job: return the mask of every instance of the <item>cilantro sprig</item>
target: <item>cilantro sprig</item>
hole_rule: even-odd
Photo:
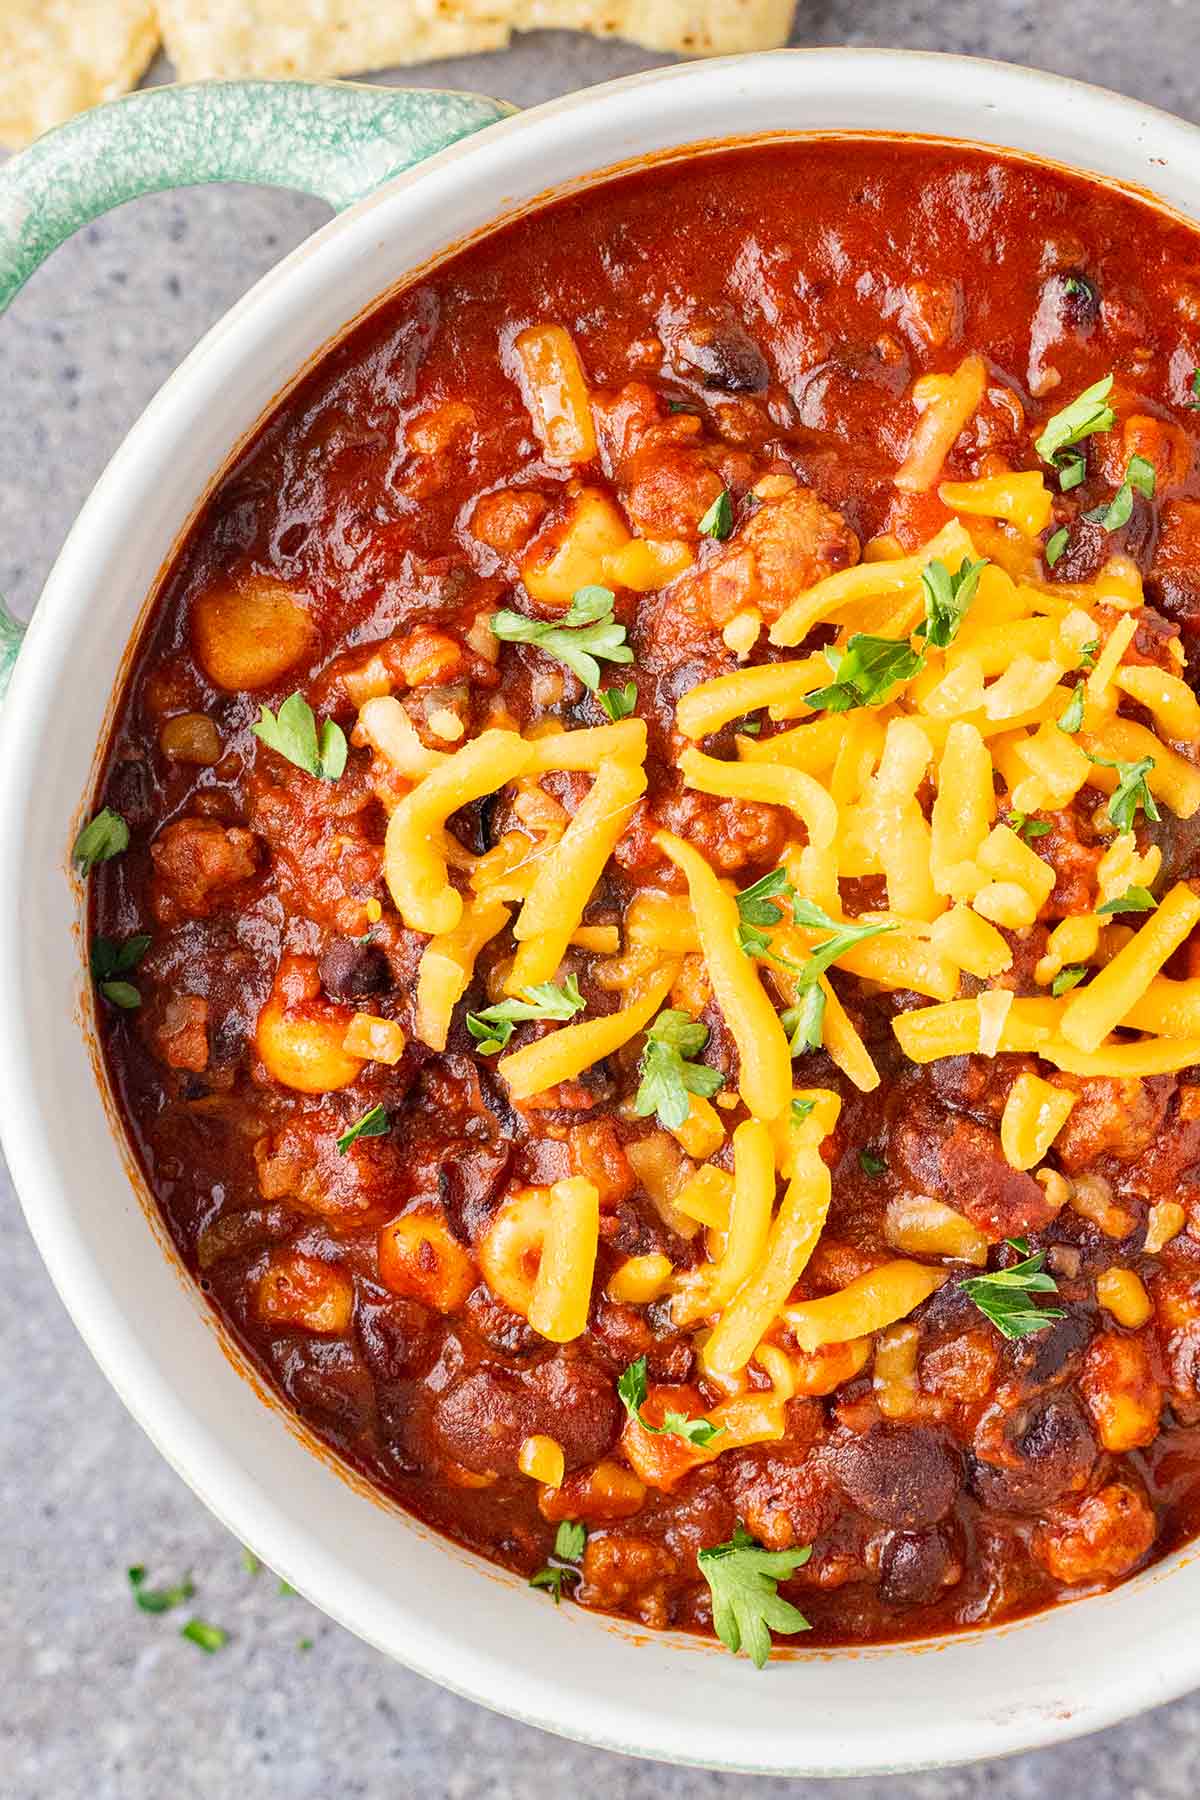
[[[1158,822],[1161,816],[1156,803],[1146,781],[1146,776],[1155,766],[1155,758],[1147,756],[1132,763],[1111,759],[1089,752],[1088,759],[1092,764],[1116,771],[1119,778],[1107,808],[1109,818],[1122,834],[1132,831],[1136,815],[1140,807],[1148,820]]]
[[[332,720],[327,719],[318,731],[314,714],[303,695],[297,692],[284,701],[275,716],[264,704],[260,710],[260,718],[250,729],[268,747],[313,777],[331,782],[337,780],[344,771],[349,751],[344,731]]]
[[[94,865],[124,852],[128,847],[130,839],[129,828],[124,818],[112,808],[104,807],[80,831],[75,840],[72,851],[72,858],[80,873],[86,875]]]
[[[706,1417],[693,1418],[674,1410],[664,1410],[662,1425],[653,1425],[642,1415],[648,1392],[647,1359],[643,1354],[626,1368],[617,1382],[617,1392],[628,1414],[644,1431],[656,1435],[673,1435],[698,1448],[705,1448],[726,1429],[714,1424]]]
[[[558,1525],[552,1557],[545,1566],[532,1576],[529,1583],[531,1587],[551,1591],[556,1606],[561,1603],[564,1581],[582,1579],[582,1572],[578,1566],[586,1544],[587,1530],[581,1522],[565,1520]]]
[[[627,644],[625,628],[613,616],[614,593],[601,585],[588,585],[576,590],[570,607],[558,623],[534,619],[506,608],[493,615],[489,623],[495,636],[503,641],[533,644],[569,667],[589,691],[599,691],[601,661],[627,665],[635,659]]]
[[[615,723],[633,714],[636,708],[638,697],[638,690],[635,682],[630,682],[621,687],[613,687],[598,692],[598,702],[609,718]]]
[[[944,649],[952,643],[976,594],[982,572],[989,561],[984,558],[974,562],[962,561],[957,572],[952,574],[945,564],[938,559],[933,559],[923,568],[921,576],[926,614],[925,620],[917,627],[916,635],[924,635],[929,646]]]
[[[1091,522],[1098,523],[1105,532],[1112,533],[1127,524],[1132,514],[1134,491],[1151,500],[1155,494],[1156,472],[1154,466],[1143,457],[1136,455],[1130,458],[1124,479],[1110,502],[1091,510],[1084,515]]]
[[[1006,1242],[1022,1259],[1010,1268],[964,1279],[959,1284],[976,1306],[996,1327],[1006,1339],[1014,1340],[1045,1329],[1053,1320],[1067,1316],[1062,1309],[1035,1306],[1029,1297],[1034,1294],[1059,1292],[1054,1278],[1044,1272],[1045,1251],[1028,1256],[1028,1242],[1022,1239],[1010,1239]]]
[[[1065,965],[1054,977],[1051,984],[1051,995],[1056,998],[1069,991],[1084,981],[1090,972],[1088,965],[1082,964]]]
[[[389,1113],[382,1104],[376,1104],[367,1111],[336,1141],[339,1154],[344,1156],[359,1139],[385,1136],[390,1130],[391,1121]]]
[[[532,985],[521,990],[524,997],[512,998],[495,1004],[477,1013],[468,1014],[466,1020],[467,1029],[476,1042],[479,1055],[493,1055],[506,1047],[517,1023],[532,1020],[567,1020],[585,1008],[586,1003],[574,974],[569,974],[562,988],[551,981]]]
[[[195,1586],[190,1576],[184,1576],[176,1585],[160,1588],[146,1588],[147,1570],[143,1565],[133,1565],[127,1569],[127,1576],[135,1603],[140,1610],[149,1614],[162,1614],[191,1599],[195,1593]]]
[[[1067,548],[1069,537],[1069,530],[1065,525],[1055,530],[1045,542],[1043,553],[1047,567],[1053,569]]]
[[[898,683],[910,680],[924,668],[924,652],[914,650],[907,639],[894,639],[855,632],[843,652],[829,647],[822,651],[836,679],[825,687],[814,690],[804,696],[804,702],[811,709],[837,713],[884,702]]]
[[[683,1010],[667,1009],[660,1013],[648,1031],[640,1063],[641,1080],[634,1102],[634,1114],[640,1118],[654,1114],[667,1130],[676,1130],[684,1124],[690,1111],[689,1094],[708,1099],[725,1085],[721,1072],[695,1061],[708,1043],[709,1029]]]
[[[834,920],[817,904],[797,895],[782,866],[736,895],[739,917],[737,940],[745,955],[771,961],[792,973],[799,992],[797,1002],[780,1014],[793,1057],[822,1045],[825,1002],[819,979],[842,954],[864,940],[898,929],[895,921],[874,921],[862,926]],[[775,950],[768,932],[788,915],[784,902],[789,902],[792,922],[809,930],[829,929],[833,935],[815,948],[802,963]]]
[[[1074,735],[1082,728],[1085,703],[1085,684],[1081,682],[1074,688],[1070,699],[1056,722],[1059,730],[1069,735]]]
[[[1083,454],[1075,447],[1088,437],[1111,430],[1115,422],[1115,413],[1108,403],[1114,379],[1111,373],[1087,389],[1049,419],[1034,444],[1039,457],[1059,470],[1060,488],[1067,491],[1081,483],[1086,473],[1086,462]]]
[[[811,1628],[800,1610],[778,1595],[778,1582],[791,1577],[811,1557],[811,1546],[774,1552],[763,1549],[739,1523],[730,1541],[698,1552],[697,1562],[712,1594],[713,1626],[720,1640],[735,1654],[743,1650],[761,1670],[770,1656],[772,1631],[790,1635]]]
[[[1130,912],[1143,912],[1156,910],[1158,903],[1153,894],[1143,886],[1131,885],[1124,893],[1100,905],[1096,910],[1099,916],[1109,916]]]
[[[785,918],[795,897],[795,890],[784,867],[780,866],[736,894],[736,901],[740,923],[745,925],[775,927]]]
[[[730,536],[733,529],[733,518],[732,497],[728,489],[723,489],[698,522],[698,531],[718,541],[722,541]]]
[[[1014,811],[1008,814],[1005,821],[1016,834],[1027,841],[1047,835],[1051,832],[1052,826],[1049,821],[1039,820],[1024,812]]]
[[[151,935],[142,933],[130,937],[120,944],[102,935],[93,939],[90,954],[90,968],[100,993],[111,1004],[123,1010],[134,1010],[141,1006],[141,996],[137,986],[121,978],[133,971],[144,956],[151,942]]]

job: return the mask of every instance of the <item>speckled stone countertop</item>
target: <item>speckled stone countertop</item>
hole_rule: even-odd
[[[784,1792],[784,1785],[665,1768],[576,1747],[489,1714],[399,1669],[242,1564],[237,1545],[158,1457],[91,1362],[44,1274],[0,1165],[0,1489],[4,1517],[3,1628],[0,1632],[0,1792],[14,1800],[392,1800],[515,1800],[567,1793],[610,1800],[715,1800],[750,1790]],[[0,325],[0,587],[20,613],[29,611],[75,512],[121,436],[203,329],[324,217],[316,203],[276,192],[210,189],[146,199],[84,232],[36,276]],[[795,43],[888,45],[959,51],[1030,63],[1124,90],[1193,119],[1200,118],[1200,8],[1195,0],[1149,0],[1134,9],[1111,0],[1077,0],[1073,8],[989,0],[800,0]],[[988,1794],[1028,1800],[1085,1794],[1095,1800],[1194,1800],[1200,1694],[1114,1730],[1060,1749],[951,1772],[892,1780],[787,1784],[797,1792],[857,1800],[969,1800]],[[386,79],[487,91],[523,104],[665,61],[629,46],[538,33],[499,55],[391,73]],[[174,1619],[147,1617],[131,1607],[124,1569],[137,1561],[165,1579],[190,1569],[198,1583],[197,1610],[230,1630],[230,1646],[210,1658],[177,1637]]]

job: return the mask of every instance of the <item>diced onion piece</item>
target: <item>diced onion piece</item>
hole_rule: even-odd
[[[540,323],[519,333],[513,344],[520,362],[524,397],[548,461],[561,464],[576,464],[590,462],[596,456],[596,441],[588,386],[572,336],[562,326]]]
[[[867,1272],[838,1292],[821,1298],[786,1306],[782,1314],[801,1348],[812,1351],[828,1343],[840,1343],[872,1333],[907,1316],[945,1282],[946,1272],[900,1258]]]
[[[450,932],[437,935],[426,945],[418,968],[416,1002],[416,1032],[421,1041],[438,1052],[445,1049],[453,1011],[469,986],[480,949],[501,931],[509,920],[509,908],[497,901],[479,896],[467,900],[460,920]]]
[[[966,1261],[982,1267],[986,1264],[989,1245],[987,1237],[977,1226],[947,1205],[927,1195],[904,1193],[889,1200],[884,1221],[884,1234],[890,1246],[911,1256],[935,1256],[955,1261]]]
[[[626,827],[632,810],[648,783],[643,768],[621,759],[603,763],[587,796],[557,844],[542,859],[527,898],[512,930],[519,947],[505,990],[519,995],[526,987],[552,980],[609,858]]]
[[[1097,1301],[1120,1325],[1130,1330],[1139,1330],[1153,1316],[1154,1308],[1146,1289],[1136,1272],[1125,1268],[1112,1267],[1102,1272],[1096,1279],[1095,1287]]]
[[[1027,536],[1035,536],[1045,529],[1051,518],[1052,498],[1039,471],[1009,473],[963,482],[942,482],[938,488],[938,497],[951,511],[1005,520]]]
[[[523,1439],[518,1455],[518,1467],[521,1473],[545,1486],[553,1489],[561,1486],[565,1472],[565,1460],[563,1448],[555,1439],[541,1434],[535,1434]]]
[[[1043,1160],[1076,1104],[1077,1094],[1053,1085],[1028,1071],[1018,1076],[1009,1093],[1001,1118],[1001,1143],[1007,1161],[1013,1169],[1028,1170]]]
[[[610,1277],[606,1290],[609,1298],[615,1302],[633,1304],[647,1304],[658,1298],[665,1292],[673,1274],[673,1266],[666,1256],[658,1252],[627,1258]]]
[[[987,369],[981,357],[973,353],[965,357],[953,373],[922,375],[914,384],[911,398],[920,415],[911,436],[905,461],[894,477],[894,485],[905,492],[919,493],[928,491],[936,483],[945,459],[957,439],[980,405],[986,389]]]
[[[343,1048],[352,1055],[394,1067],[401,1059],[406,1046],[406,1039],[402,1029],[395,1021],[361,1012],[353,1016],[343,1039]]]
[[[925,1063],[949,1056],[968,1055],[977,1052],[981,1027],[978,997],[907,1011],[893,1019],[893,1029],[904,1053],[912,1062]],[[1049,998],[1016,998],[1009,1009],[1001,1031],[997,1052],[1038,1052],[1057,1033],[1064,1002]]]
[[[514,732],[489,729],[447,758],[446,762],[427,775],[397,806],[389,819],[384,848],[384,873],[392,898],[407,927],[434,935],[452,931],[462,917],[462,897],[449,883],[442,837],[446,819],[459,808],[495,791],[525,771],[533,750]]]
[[[583,1177],[571,1177],[553,1184],[549,1198],[548,1219],[529,1311],[529,1325],[552,1342],[572,1342],[586,1330],[598,1240],[599,1209],[597,1187]]]
[[[1110,1031],[1125,1018],[1169,958],[1200,921],[1200,898],[1188,884],[1181,881],[1170,891],[1129,942],[1084,988],[1077,989],[1069,998],[1062,1014],[1060,1034],[1068,1043],[1085,1052],[1096,1051]]]
[[[703,1369],[714,1374],[734,1374],[748,1363],[774,1321],[816,1247],[828,1213],[831,1191],[829,1172],[815,1146],[799,1145],[794,1152],[793,1172],[759,1267],[728,1305],[700,1352]],[[838,1334],[841,1339],[858,1334],[847,1332]]]
[[[671,834],[662,831],[653,838],[656,845],[685,875],[700,943],[714,995],[737,1046],[740,1062],[739,1091],[749,1111],[757,1118],[771,1120],[784,1110],[791,1097],[791,1057],[788,1042],[777,1014],[761,984],[753,961],[741,950],[737,942],[738,910],[734,897],[723,889],[711,867],[694,848]]]
[[[605,1016],[564,1025],[557,1030],[501,1058],[497,1066],[515,1100],[523,1100],[580,1075],[584,1070],[621,1048],[647,1026],[669,993],[679,969],[678,959],[667,959],[633,992],[629,1005]]]
[[[975,554],[971,539],[957,519],[949,523],[914,555],[899,559],[863,562],[825,577],[791,603],[770,629],[769,640],[776,646],[793,647],[802,643],[814,626],[849,605],[860,600],[914,593],[914,624],[918,622],[921,602],[915,595],[924,568],[930,560],[943,560],[953,571]],[[827,672],[818,686],[829,682]]]

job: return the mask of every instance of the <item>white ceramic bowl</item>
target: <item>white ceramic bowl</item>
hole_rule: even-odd
[[[67,876],[66,849],[89,786],[123,652],[159,570],[215,473],[292,375],[397,278],[537,196],[629,159],[705,139],[798,131],[923,132],[1016,148],[1144,187],[1187,214],[1200,215],[1200,131],[1138,103],[1004,64],[890,52],[828,50],[784,53],[665,69],[561,99],[468,138],[341,215],[261,282],[205,339],[164,387],[115,456],[80,516],[47,585],[4,708],[0,780],[0,856],[8,873],[0,930],[0,1065],[5,1077],[4,1143],[34,1236],[67,1307],[107,1376],[163,1453],[226,1525],[323,1610],[388,1654],[455,1691],[546,1729],[619,1751],[750,1772],[857,1775],[997,1756],[1094,1730],[1200,1683],[1200,1565],[1180,1554],[1127,1585],[1017,1625],[921,1646],[785,1656],[761,1674],[717,1648],[628,1629],[545,1597],[440,1540],[344,1476],[247,1378],[147,1209],[102,1097],[85,1029],[87,998],[77,947],[81,897]]]

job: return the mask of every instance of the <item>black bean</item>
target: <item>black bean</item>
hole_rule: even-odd
[[[391,986],[391,971],[386,957],[379,947],[347,937],[334,937],[327,941],[319,959],[318,970],[325,993],[333,1000],[346,1000],[386,992]]]

